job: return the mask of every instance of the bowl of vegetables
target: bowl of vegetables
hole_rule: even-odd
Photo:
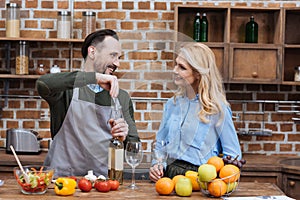
[[[22,193],[25,194],[44,194],[47,190],[48,187],[51,183],[54,173],[54,169],[48,166],[38,166],[32,165],[30,166],[23,166],[23,171],[18,167],[14,167],[14,175],[20,188]]]

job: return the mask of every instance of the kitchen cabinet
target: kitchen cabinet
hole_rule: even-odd
[[[248,7],[212,6],[186,5],[177,5],[175,8],[175,19],[174,28],[176,32],[176,38],[177,42],[188,42],[193,41],[193,22],[197,12],[206,13],[209,25],[208,32],[208,42],[205,43],[215,52],[216,56],[217,65],[224,79],[224,82],[233,83],[284,84],[299,85],[300,82],[294,82],[294,68],[300,64],[300,34],[297,28],[300,23],[300,8],[270,8]],[[250,16],[253,16],[258,25],[258,43],[245,43],[245,29],[246,23],[250,20]]]
[[[300,199],[300,175],[293,174],[289,174],[285,173],[283,176],[283,190],[287,196],[297,199]]]

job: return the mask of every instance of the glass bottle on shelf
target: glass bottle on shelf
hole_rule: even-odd
[[[254,20],[254,16],[252,16],[251,15],[250,20],[246,25],[246,31],[245,42],[248,43],[257,43],[258,41],[258,25]]]
[[[17,3],[7,3],[6,16],[6,37],[20,37],[20,9]]]
[[[46,72],[46,69],[45,69],[43,64],[41,64],[37,67],[36,72],[36,74],[41,75],[42,75],[46,74],[47,70]]]
[[[96,30],[96,16],[95,12],[89,11],[84,11],[86,12],[82,12],[82,37],[83,39],[88,35]]]
[[[200,31],[200,42],[208,42],[208,22],[207,18],[206,13],[203,13],[201,20]]]
[[[109,145],[108,162],[108,177],[111,179],[119,180],[120,184],[123,184],[123,178],[124,158],[124,145],[122,141],[118,138],[112,138]],[[111,102],[111,106],[112,112],[111,118],[115,119],[115,120],[123,117],[122,110],[122,108],[117,98],[112,98]]]
[[[53,65],[50,69],[50,73],[60,73],[61,71],[60,67],[57,65]]]
[[[196,42],[200,42],[200,31],[201,19],[200,14],[198,11],[197,13],[194,20],[193,29],[194,27],[193,32],[193,38]]]
[[[71,12],[67,11],[60,11],[58,12],[57,25],[57,38],[61,38],[66,39],[71,38]]]
[[[29,52],[28,43],[27,45],[26,41],[19,41],[19,44],[17,45],[16,52],[16,57],[15,74],[19,75],[28,74],[29,56]]]
[[[300,66],[296,66],[295,69],[294,81],[299,82],[300,80]]]

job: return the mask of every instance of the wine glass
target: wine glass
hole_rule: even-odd
[[[138,166],[141,162],[143,157],[142,144],[141,142],[127,142],[125,152],[125,157],[126,161],[132,168],[132,181],[131,185],[127,186],[131,189],[138,189],[138,188],[135,183],[135,170],[136,166]]]
[[[168,155],[167,148],[166,144],[167,145],[166,141],[162,140],[158,141],[159,140],[154,140],[156,141],[152,142],[151,150],[152,154],[152,158],[158,165],[158,167],[162,166],[163,168],[163,164],[166,163]]]

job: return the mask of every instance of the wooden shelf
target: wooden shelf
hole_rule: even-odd
[[[19,37],[21,38],[4,37],[0,37],[0,41],[28,41],[45,42],[70,42],[74,43],[78,42],[79,43],[85,41],[82,39],[68,39],[52,38],[25,38]]]
[[[0,79],[37,79],[41,76],[39,75],[22,75],[6,74],[0,74]]]
[[[300,24],[300,8],[266,8],[250,7],[220,6],[179,5],[175,6],[175,19],[174,28],[177,33],[177,42],[193,41],[193,22],[197,12],[201,14],[206,13],[209,25],[207,46],[211,48],[216,55],[216,62],[225,82],[231,83],[256,83],[299,85],[299,83],[294,81],[294,68],[300,65],[300,33],[297,28]],[[245,43],[245,27],[251,16],[253,16],[259,27],[258,43],[254,44]]]

